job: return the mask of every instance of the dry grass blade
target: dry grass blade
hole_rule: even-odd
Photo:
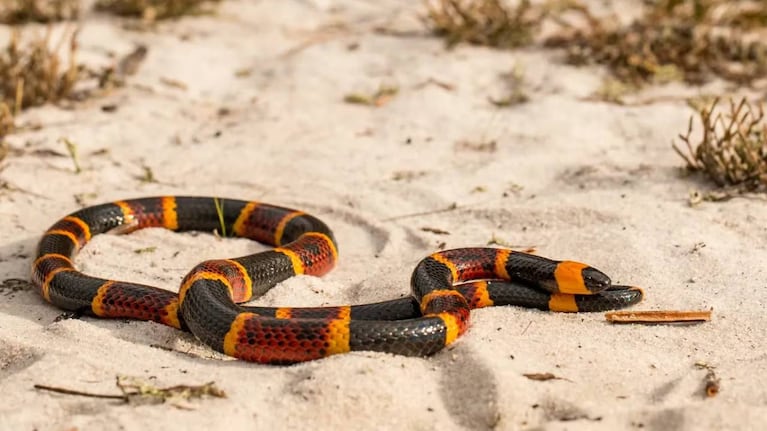
[[[733,193],[767,191],[767,124],[763,104],[753,105],[744,98],[737,101],[730,99],[728,112],[724,115],[716,110],[718,99],[709,106],[701,108],[698,115],[703,128],[702,135],[697,143],[693,143],[692,133],[693,129],[693,119],[691,116],[687,132],[678,136],[685,145],[681,149],[675,142],[672,147],[685,161],[689,170],[702,172],[718,186],[722,188],[728,188]]]
[[[451,47],[462,42],[473,44],[502,48],[513,48],[527,45],[531,43],[545,15],[545,9],[532,6],[529,0],[521,0],[516,7],[506,7],[502,0],[424,0],[427,13],[423,19],[432,32],[436,35],[445,38],[447,45]]]
[[[186,15],[197,15],[211,12],[207,7],[222,0],[98,0],[95,7],[99,10],[123,16],[138,17],[150,22],[155,20],[175,18]]]
[[[78,17],[80,10],[80,0],[3,0],[0,4],[0,23],[7,24],[20,24],[28,22],[38,22],[45,23],[57,21],[74,19]]]
[[[79,162],[79,156],[78,149],[77,145],[68,138],[62,137],[58,141],[64,144],[68,154],[73,162],[75,174],[79,174],[83,171]]]

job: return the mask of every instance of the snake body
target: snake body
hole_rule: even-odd
[[[640,302],[643,295],[639,288],[611,285],[608,276],[587,265],[570,261],[556,261],[535,255],[498,248],[464,248],[437,252],[420,261],[411,276],[412,296],[378,303],[336,307],[274,308],[237,305],[259,296],[278,283],[297,274],[320,276],[333,269],[339,256],[332,232],[320,219],[298,210],[262,203],[207,197],[165,196],[118,201],[84,208],[59,220],[42,235],[32,267],[32,280],[45,300],[63,309],[100,317],[150,320],[191,332],[214,349],[231,356],[260,363],[285,364],[311,360],[355,350],[380,351],[413,356],[431,355],[457,339],[468,327],[470,309],[498,305],[517,305],[555,311],[598,311],[623,307]],[[147,227],[160,227],[175,231],[215,231],[275,246],[270,250],[238,258],[211,260],[198,264],[185,276],[177,293],[151,286],[89,276],[77,270],[71,259],[95,235],[114,230],[124,233]]]

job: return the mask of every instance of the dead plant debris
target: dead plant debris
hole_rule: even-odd
[[[496,140],[490,140],[472,141],[463,139],[456,142],[454,146],[455,150],[476,152],[483,153],[493,153],[497,151],[498,145]]]
[[[524,373],[523,376],[531,380],[538,381],[561,380],[569,381],[571,380],[561,377],[557,376],[549,372],[543,373]]]
[[[686,169],[693,172],[701,172],[718,186],[719,190],[709,196],[705,194],[690,197],[690,202],[702,200],[722,200],[721,191],[728,197],[750,192],[767,192],[767,123],[764,119],[764,107],[762,103],[752,105],[745,97],[737,101],[730,99],[727,113],[717,112],[718,98],[709,105],[700,109],[698,116],[703,129],[701,137],[695,144],[692,136],[694,117],[690,118],[687,133],[678,135],[685,147],[672,143],[673,149],[686,161]]]
[[[13,30],[7,46],[0,51],[0,145],[8,134],[20,129],[33,129],[41,126],[33,124],[19,126],[13,118],[25,109],[49,103],[75,102],[96,95],[101,95],[123,84],[124,77],[115,72],[116,66],[110,66],[97,69],[78,63],[77,58],[78,51],[77,30],[68,31],[56,41],[52,40],[50,27],[43,36],[36,36],[23,43],[20,31]],[[65,46],[69,51],[64,55],[59,55]],[[147,50],[143,46],[136,51]],[[72,158],[77,165],[76,156]]]
[[[706,243],[704,242],[696,242],[690,250],[689,252],[690,254],[694,254],[699,253],[702,249],[706,247]]]
[[[448,47],[452,47],[461,42],[507,49],[521,47],[531,43],[540,26],[545,14],[545,9],[532,6],[530,0],[522,0],[515,7],[507,6],[503,0],[425,0],[426,15],[422,19],[428,28],[436,35],[444,38]]]
[[[4,104],[15,114],[22,109],[60,100],[72,95],[75,85],[81,78],[82,66],[77,65],[76,58],[77,50],[76,31],[58,41],[55,47],[50,47],[51,35],[48,31],[44,37],[36,39],[24,46],[20,41],[21,37],[19,31],[13,31],[8,45],[0,54],[0,103]],[[68,61],[64,63],[58,52],[62,44],[67,44],[69,48]]]
[[[425,226],[420,228],[421,231],[426,232],[432,233],[438,235],[450,235],[450,232],[443,229]]]
[[[638,91],[638,87],[632,84],[628,84],[616,78],[608,77],[602,81],[602,83],[598,89],[591,95],[585,98],[585,100],[590,100],[601,101],[621,105],[626,104],[624,98],[629,95],[636,93]]]
[[[391,179],[395,181],[411,181],[415,179],[423,177],[427,175],[427,171],[417,171],[402,170],[398,171],[392,172]]]
[[[199,398],[206,396],[211,397],[226,398],[226,394],[212,382],[200,385],[178,385],[164,388],[160,388],[136,378],[117,376],[116,385],[120,390],[122,394],[100,394],[40,384],[34,384],[35,389],[48,391],[68,395],[85,396],[85,397],[120,400],[125,403],[138,405],[149,404],[161,404],[166,402],[178,408],[185,409],[191,409],[195,408],[188,403],[190,399]]]
[[[695,368],[706,370],[707,372],[704,378],[703,382],[704,396],[708,398],[712,398],[718,394],[721,388],[721,380],[714,371],[715,367],[711,365],[700,361],[695,363]]]
[[[23,109],[48,103],[55,103],[64,100],[73,100],[83,97],[85,91],[76,88],[81,82],[95,74],[77,62],[77,31],[70,32],[53,44],[50,30],[41,37],[37,37],[27,43],[21,43],[21,33],[17,30],[13,30],[8,44],[0,53],[0,141],[16,128],[14,117]],[[69,46],[65,61],[58,53],[64,45]]]
[[[182,81],[175,79],[167,77],[160,77],[160,82],[165,85],[169,87],[178,89],[184,91],[188,90],[188,85]]]
[[[500,48],[518,48],[540,42],[546,47],[564,49],[566,61],[574,65],[597,64],[605,65],[622,86],[611,85],[601,90],[608,99],[616,99],[622,93],[651,82],[666,82],[680,79],[693,84],[703,83],[716,76],[738,83],[749,83],[767,75],[767,2],[747,0],[647,0],[642,14],[626,25],[616,15],[598,16],[578,0],[550,0],[533,3],[528,0],[509,2],[501,0],[424,0],[425,13],[421,20],[433,34],[444,38],[449,48],[461,42]],[[544,23],[551,23],[553,30],[545,36],[541,30]]]
[[[399,91],[398,87],[382,85],[377,91],[370,95],[359,93],[351,93],[344,96],[344,102],[351,104],[367,105],[368,106],[380,107],[388,103]]]
[[[141,167],[142,171],[141,175],[136,176],[136,179],[144,183],[158,183],[157,179],[152,168],[147,165],[142,163]]]
[[[186,15],[198,15],[211,13],[213,4],[220,2],[222,0],[98,0],[95,6],[97,10],[103,11],[122,16],[140,18],[149,23],[159,20],[177,18]]]
[[[80,11],[80,4],[81,0],[5,0],[0,3],[0,23],[5,24],[21,24],[29,22],[35,22],[46,23],[58,21],[76,19]]]
[[[135,249],[132,251],[136,254],[139,254],[152,253],[156,251],[158,247],[154,246],[151,246],[147,247]]]
[[[643,14],[628,25],[621,25],[614,15],[598,19],[584,6],[578,6],[576,1],[569,10],[577,12],[585,26],[565,25],[566,29],[544,41],[546,46],[565,48],[568,63],[579,65],[593,63],[605,65],[621,82],[637,86],[650,82],[664,82],[681,79],[694,84],[700,84],[715,76],[740,83],[748,83],[763,76],[767,70],[767,45],[756,30],[763,30],[767,19],[767,2],[712,0],[658,0],[648,1]]]

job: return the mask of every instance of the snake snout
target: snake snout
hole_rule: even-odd
[[[595,293],[607,289],[611,284],[611,280],[607,275],[600,271],[592,267],[587,267],[582,270],[582,276],[586,287],[590,292]]]

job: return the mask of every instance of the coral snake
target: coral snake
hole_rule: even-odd
[[[219,352],[249,361],[277,364],[302,362],[354,350],[380,351],[413,356],[433,354],[454,341],[467,330],[470,309],[496,305],[517,305],[555,311],[599,311],[632,305],[642,300],[642,290],[630,286],[611,286],[609,277],[592,267],[572,261],[555,261],[540,256],[497,248],[464,248],[437,252],[419,261],[411,277],[412,296],[383,302],[350,306],[303,308],[274,308],[237,305],[260,295],[279,282],[297,274],[322,275],[333,269],[339,255],[333,234],[324,222],[304,212],[262,203],[207,197],[164,196],[120,201],[87,207],[62,218],[47,230],[40,241],[32,269],[32,280],[45,300],[61,308],[100,317],[150,320],[192,332],[196,337]],[[89,276],[75,269],[72,258],[95,235],[114,230],[123,233],[147,227],[161,227],[175,231],[217,231],[275,246],[270,250],[237,258],[202,261],[184,277],[178,293],[150,286]]]

